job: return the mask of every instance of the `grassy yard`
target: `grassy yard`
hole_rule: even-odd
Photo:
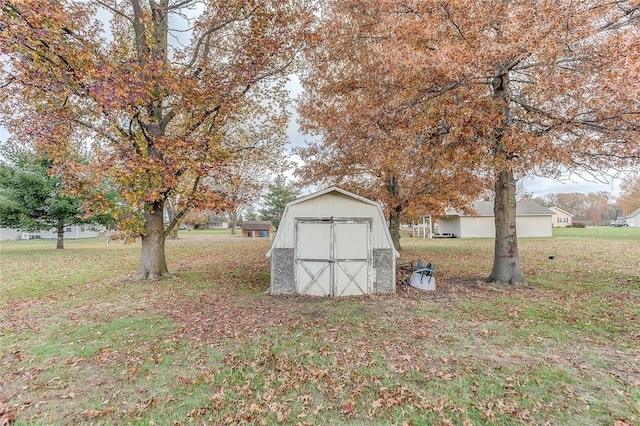
[[[15,424],[325,424],[384,425],[475,424],[640,425],[640,229],[618,228],[556,229],[554,238],[520,240],[521,261],[530,285],[514,287],[485,284],[483,280],[491,270],[493,240],[426,239],[404,238],[401,264],[422,260],[436,263],[437,291],[421,292],[399,286],[396,295],[330,299],[266,296],[269,283],[268,241],[193,231],[181,233],[181,239],[167,241],[167,258],[175,279],[153,282],[133,282],[140,248],[96,240],[67,241],[65,251],[55,251],[53,241],[0,242],[0,424],[15,417]]]

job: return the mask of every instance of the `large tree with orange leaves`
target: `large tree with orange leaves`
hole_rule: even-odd
[[[119,193],[120,201],[117,207],[120,228],[143,240],[139,279],[154,279],[168,274],[163,243],[174,224],[163,225],[163,208],[167,199],[179,190],[185,191],[180,198],[184,208],[224,203],[223,199],[208,182],[207,177],[224,172],[224,164],[233,158],[236,147],[228,143],[231,124],[246,116],[246,110],[283,95],[283,80],[306,39],[313,16],[307,0],[226,0],[211,2],[192,0],[0,0],[1,120],[16,140],[32,142],[58,162],[59,169],[69,178],[69,189],[87,193],[105,182]],[[90,141],[94,161],[85,166],[64,160],[74,144],[84,144]],[[105,205],[95,198],[93,209]]]
[[[435,150],[451,151],[446,145],[463,146],[453,163],[466,168],[472,160],[479,175],[490,175],[494,183],[496,232],[494,262],[489,281],[512,283],[525,283],[520,263],[515,222],[516,212],[516,180],[531,174],[554,176],[567,169],[607,170],[611,167],[634,167],[640,155],[639,136],[639,90],[640,38],[638,33],[639,5],[637,1],[614,1],[587,0],[582,2],[535,0],[512,1],[500,0],[458,1],[337,0],[327,2],[323,16],[330,24],[325,26],[323,37],[328,43],[312,55],[330,57],[332,61],[314,61],[308,82],[309,97],[324,96],[325,81],[331,81],[357,96],[364,93],[393,93],[392,104],[376,105],[377,99],[367,99],[361,112],[364,123],[368,123],[368,107],[387,109],[386,118],[402,110],[404,119],[394,124],[418,133],[434,134],[439,128],[447,136],[429,139]],[[381,152],[389,153],[399,147],[398,138],[390,137]],[[323,109],[326,116],[343,113],[340,103]],[[352,48],[361,53],[355,62],[348,53]],[[404,161],[421,161],[418,156],[404,155]],[[347,142],[350,135],[344,132],[338,137]],[[359,59],[367,53],[367,63]],[[317,72],[324,76],[324,80],[316,78]]]
[[[306,89],[299,107],[302,129],[321,138],[298,151],[305,164],[297,171],[303,183],[340,186],[381,202],[388,218],[389,228],[396,249],[400,250],[400,224],[402,218],[416,218],[421,214],[442,215],[446,207],[462,208],[475,200],[486,185],[487,174],[480,170],[472,157],[466,155],[466,146],[451,133],[453,129],[444,121],[424,122],[421,110],[409,107],[404,96],[407,75],[391,68],[386,59],[388,46],[374,35],[384,28],[372,29],[379,21],[374,15],[367,16],[350,3],[336,3],[333,8],[324,9],[325,24],[319,31],[325,43],[307,52],[308,66],[302,80]]]
[[[315,69],[300,107],[302,128],[309,133],[321,136],[321,141],[312,142],[298,151],[304,163],[297,171],[303,184],[336,185],[378,201],[383,205],[395,248],[400,250],[400,225],[402,219],[417,219],[421,214],[442,215],[445,207],[463,208],[478,197],[486,182],[486,175],[475,169],[457,140],[448,138],[446,128],[437,126],[427,129],[415,129],[405,124],[413,121],[408,111],[395,103],[397,93],[387,87],[380,90],[381,86],[365,87],[357,82],[362,76],[361,70],[355,75],[339,74],[342,81],[350,80],[346,87],[336,83],[319,68]]]

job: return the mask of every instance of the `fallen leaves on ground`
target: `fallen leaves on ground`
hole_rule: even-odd
[[[124,330],[121,342],[96,333],[92,341],[71,342],[61,350],[91,343],[100,346],[93,352],[83,354],[62,352],[38,360],[26,342],[17,341],[0,354],[0,365],[7,373],[7,422],[19,417],[28,421],[51,420],[52,412],[76,422],[96,423],[127,419],[141,422],[164,410],[185,410],[175,423],[284,423],[316,424],[328,419],[334,422],[375,422],[382,419],[401,425],[412,412],[445,423],[470,424],[472,418],[491,423],[507,419],[529,423],[552,419],[560,412],[581,416],[586,410],[581,394],[602,393],[597,383],[609,381],[607,399],[590,405],[631,404],[640,387],[640,366],[639,335],[631,325],[638,322],[636,305],[628,303],[628,294],[609,291],[594,295],[594,288],[527,286],[508,287],[485,283],[480,276],[460,276],[440,267],[436,291],[426,293],[398,283],[397,294],[330,299],[296,296],[266,297],[268,261],[264,259],[265,246],[244,246],[240,249],[212,251],[205,256],[181,261],[174,280],[151,283],[132,283],[126,279],[92,283],[86,290],[105,289],[105,300],[91,300],[61,312],[51,311],[44,300],[25,300],[4,314],[12,334],[33,336],[60,320],[71,330],[90,324],[102,324],[134,317],[153,319],[146,328]],[[617,416],[618,425],[633,424],[637,417]],[[170,325],[156,332],[156,320]],[[556,330],[568,331],[566,335],[549,334]],[[50,381],[62,372],[65,380]]]

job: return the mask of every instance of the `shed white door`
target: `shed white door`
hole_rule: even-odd
[[[296,226],[296,277],[298,293],[303,294],[325,296],[342,296],[368,294],[370,285],[369,281],[371,262],[370,222],[338,221],[318,221],[316,222],[298,222]]]

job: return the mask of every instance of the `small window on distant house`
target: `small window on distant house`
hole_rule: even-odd
[[[80,232],[85,232],[85,227],[81,227],[80,230]]]
[[[65,227],[65,232],[71,232],[72,231],[71,227],[67,227],[66,229]]]

